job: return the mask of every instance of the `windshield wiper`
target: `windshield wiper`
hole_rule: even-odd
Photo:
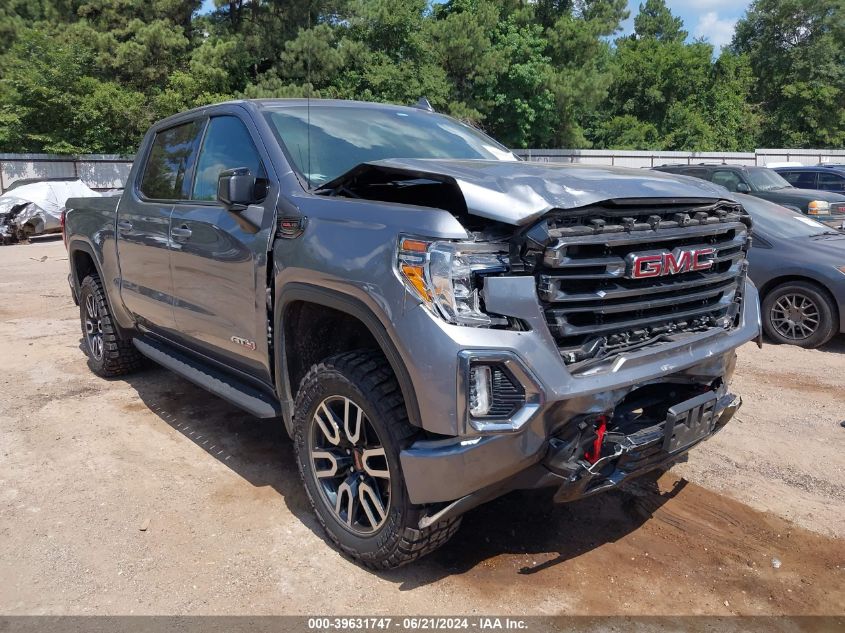
[[[813,238],[827,236],[845,236],[843,233],[836,231],[825,231],[820,233],[812,234],[808,237]]]

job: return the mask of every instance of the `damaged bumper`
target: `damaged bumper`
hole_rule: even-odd
[[[671,408],[665,421],[629,434],[613,433],[605,435],[600,455],[594,460],[583,459],[575,460],[569,459],[563,446],[552,440],[549,453],[542,465],[554,476],[543,481],[545,485],[560,485],[554,498],[555,502],[567,502],[614,488],[626,480],[669,465],[683,455],[694,446],[722,429],[734,415],[741,405],[741,398],[729,393],[720,396],[713,392],[708,392]]]
[[[461,376],[460,355],[467,350],[490,350],[498,342],[498,352],[525,366],[525,373],[536,381],[536,395],[527,387],[525,406],[533,409],[530,417],[510,432],[478,432],[465,423],[463,432],[438,439],[420,439],[399,454],[411,502],[419,505],[462,503],[471,507],[513,489],[537,487],[537,473],[546,481],[541,485],[566,485],[576,490],[568,497],[590,494],[606,482],[611,485],[634,471],[641,438],[650,434],[643,430],[665,422],[670,408],[708,391],[716,392],[720,414],[713,427],[720,430],[739,404],[724,399],[736,362],[736,348],[760,337],[760,316],[757,290],[748,282],[745,289],[746,299],[739,326],[730,331],[699,335],[654,349],[636,350],[612,360],[609,366],[593,368],[579,375],[572,375],[564,365],[556,348],[541,337],[541,316],[521,315],[527,322],[539,324],[532,332],[484,332],[467,328],[443,328],[463,336],[455,342],[453,375]],[[437,376],[419,384],[426,389],[420,402],[435,413],[444,393],[460,391],[461,380],[450,379],[442,360],[450,355],[432,346],[423,348],[413,361],[442,366]],[[623,414],[630,416],[643,398],[650,398],[650,415],[636,424],[642,435],[624,440],[615,435]],[[593,451],[599,418],[607,417],[606,438],[599,458],[614,454],[619,443],[621,454],[598,464],[578,465],[578,460]],[[562,468],[564,443],[568,443],[573,467]],[[423,319],[413,322],[415,335],[425,334]],[[515,304],[530,305],[509,285]],[[435,422],[448,419],[446,410],[442,416],[426,414],[425,419]],[[554,455],[555,471],[541,465]],[[615,474],[604,469],[612,463],[620,471]],[[673,454],[663,456],[670,462]]]
[[[627,432],[616,430],[598,435],[597,452],[591,456],[589,450],[573,454],[571,444],[555,437],[551,438],[546,447],[544,458],[508,479],[488,486],[449,503],[436,505],[420,520],[420,527],[424,528],[435,523],[464,513],[473,508],[508,492],[520,489],[557,488],[553,500],[558,503],[570,502],[615,488],[627,481],[661,468],[666,468],[681,458],[693,447],[718,432],[731,420],[742,404],[741,398],[722,389],[717,392],[709,391],[670,407],[664,421]]]

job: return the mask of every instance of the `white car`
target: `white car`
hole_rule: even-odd
[[[61,231],[61,217],[67,199],[73,197],[97,197],[101,194],[91,189],[79,179],[48,179],[46,180],[21,180],[14,183],[0,198],[0,244],[9,244],[27,240],[32,236]]]

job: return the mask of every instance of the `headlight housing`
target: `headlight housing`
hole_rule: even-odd
[[[479,293],[484,275],[507,273],[507,254],[497,245],[464,242],[430,241],[400,235],[396,261],[400,277],[408,288],[423,301],[425,306],[449,323],[473,327],[487,327],[507,324],[507,319],[483,312]]]
[[[830,202],[814,200],[809,203],[808,208],[808,215],[822,215],[829,214],[830,210]]]

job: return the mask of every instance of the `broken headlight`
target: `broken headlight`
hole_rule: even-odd
[[[507,272],[507,255],[494,245],[458,242],[430,241],[407,237],[400,237],[397,255],[397,268],[405,285],[424,302],[426,306],[449,323],[474,327],[484,327],[507,324],[507,319],[484,313],[479,294],[482,280],[485,275]]]

